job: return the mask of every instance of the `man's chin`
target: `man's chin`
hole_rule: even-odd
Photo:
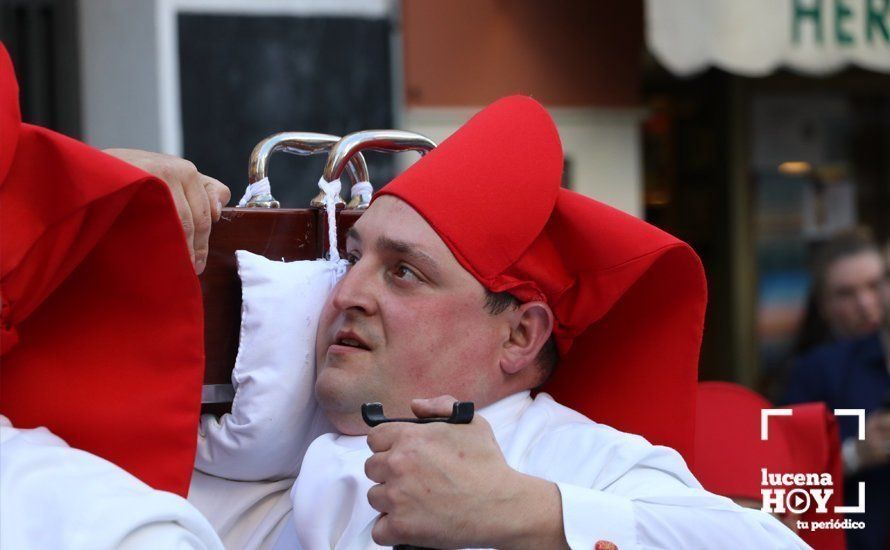
[[[362,435],[366,435],[370,429],[364,422],[360,412],[353,412],[351,407],[344,407],[342,403],[325,403],[319,400],[319,404],[326,418],[340,434],[353,436]],[[356,408],[360,411],[360,405]]]
[[[371,428],[364,423],[360,415],[336,415],[338,414],[329,415],[326,413],[328,420],[334,427],[339,434],[350,436],[360,436],[367,435]]]
[[[368,433],[369,428],[364,422],[361,415],[361,406],[365,401],[349,397],[350,392],[345,388],[336,384],[334,373],[322,371],[316,381],[315,390],[316,400],[329,422],[336,428],[339,433],[346,435],[364,435]],[[367,401],[374,401],[371,397]]]

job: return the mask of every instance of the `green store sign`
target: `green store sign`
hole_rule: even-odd
[[[832,43],[840,47],[855,47],[859,45],[874,45],[879,42],[890,46],[890,0],[793,0],[793,9],[791,34],[793,45],[799,45],[809,40],[818,45]]]
[[[661,64],[673,73],[682,76],[694,75],[715,66],[734,74],[762,78],[784,68],[810,77],[828,75],[852,66],[879,73],[890,73],[890,0],[645,0],[646,38],[647,48]]]

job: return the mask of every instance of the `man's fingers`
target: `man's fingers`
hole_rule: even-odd
[[[404,430],[408,429],[412,426],[404,423],[385,423],[372,428],[367,437],[367,443],[369,447],[373,452],[378,453],[388,451]]]
[[[212,222],[211,215],[210,199],[199,181],[193,181],[182,185],[191,211],[194,230],[193,238],[194,264],[196,273],[202,273],[206,264],[209,245],[209,236]]]
[[[372,540],[379,545],[388,547],[400,544],[410,544],[417,545],[418,541],[416,540],[418,536],[416,526],[413,526],[401,516],[390,513],[382,513],[378,518],[372,528]]]
[[[366,460],[364,470],[367,478],[377,483],[384,483],[386,480],[390,472],[387,462],[387,456],[389,451],[376,453]]]
[[[399,535],[394,527],[392,519],[387,513],[383,513],[376,521],[372,529],[372,540],[377,544],[383,546],[393,546],[397,544],[404,544],[405,541],[399,539]]]
[[[194,266],[195,258],[195,254],[193,241],[194,237],[194,224],[190,207],[182,187],[178,182],[167,182],[169,188],[173,197],[176,209],[181,220],[191,261]]]
[[[206,263],[211,222],[219,219],[222,208],[231,198],[231,193],[227,187],[220,182],[200,173],[192,162],[169,155],[129,149],[109,149],[105,152],[148,172],[164,181],[173,195],[178,213],[182,222],[191,259],[197,273],[201,274]]]
[[[212,220],[215,222],[219,220],[222,208],[227,205],[231,197],[231,192],[228,187],[219,181],[209,176],[202,176],[202,182],[209,201],[212,214]]]
[[[427,399],[414,399],[411,403],[412,412],[419,418],[432,417],[447,417],[451,415],[453,410],[453,405],[457,400],[453,397],[449,395],[444,395],[433,398]]]
[[[373,486],[368,490],[367,497],[369,503],[377,512],[386,513],[390,508],[390,503],[387,495],[385,486],[381,484],[378,484]]]

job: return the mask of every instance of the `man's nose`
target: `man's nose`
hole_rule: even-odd
[[[332,294],[331,303],[339,311],[355,310],[370,315],[376,313],[376,302],[372,288],[373,282],[373,277],[370,269],[359,262],[352,266],[334,288]]]

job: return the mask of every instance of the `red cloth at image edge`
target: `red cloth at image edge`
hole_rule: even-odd
[[[689,461],[692,447],[695,385],[707,290],[701,263],[689,246],[647,223],[594,200],[560,187],[563,162],[561,143],[552,119],[538,103],[528,97],[514,96],[497,101],[472,118],[445,141],[382,189],[375,197],[392,195],[406,202],[426,219],[460,262],[484,287],[495,292],[508,291],[522,301],[541,300],[549,305],[557,318],[554,333],[562,360],[545,389],[563,403],[594,419],[678,450]]]
[[[15,78],[7,52],[0,47],[0,205],[0,278],[2,301],[2,356],[0,360],[0,410],[18,429],[45,426],[72,446],[109,460],[155,488],[186,495],[193,466],[203,370],[203,327],[201,295],[170,193],[162,182],[138,169],[73,140],[44,129],[20,123]]]
[[[774,416],[769,419],[768,440],[760,440],[761,410],[775,408],[769,401],[747,388],[736,384],[723,382],[703,382],[698,385],[694,467],[692,471],[705,489],[719,495],[762,502],[761,485],[762,467],[771,473],[829,473],[832,477],[834,491],[828,502],[829,513],[818,513],[813,509],[800,516],[802,521],[817,522],[844,519],[841,515],[833,513],[833,508],[843,504],[843,477],[839,436],[835,419],[823,403],[809,403],[789,407],[793,412],[791,416]],[[801,538],[816,549],[842,549],[846,547],[845,532],[840,529],[799,532]]]

